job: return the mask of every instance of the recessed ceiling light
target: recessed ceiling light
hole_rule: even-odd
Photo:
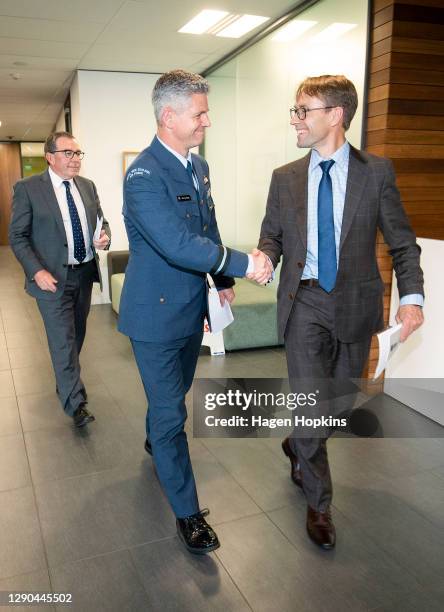
[[[183,27],[177,31],[181,33],[200,34],[204,33],[228,15],[228,11],[212,10],[203,10],[196,16],[183,26]]]
[[[330,42],[338,38],[344,34],[357,26],[357,24],[347,23],[333,23],[313,37],[313,41],[320,42]]]
[[[2,123],[0,120],[0,128],[2,124]]]
[[[263,23],[269,20],[269,17],[258,16],[254,15],[243,15],[238,19],[228,26],[216,34],[219,37],[238,38],[257,27]]]
[[[293,20],[281,29],[279,31],[275,36],[273,36],[272,40],[282,42],[286,42],[294,40],[299,37],[308,30],[315,26],[319,22],[313,21]]]

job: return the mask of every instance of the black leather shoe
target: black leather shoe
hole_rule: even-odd
[[[309,536],[314,543],[326,550],[334,548],[336,541],[336,534],[334,525],[332,520],[330,507],[327,508],[325,512],[320,512],[313,510],[309,505],[307,508],[307,531]]]
[[[145,441],[144,448],[147,453],[151,456],[152,456],[152,449],[150,441],[147,438]]]
[[[206,554],[219,548],[220,544],[216,534],[206,521],[204,517],[209,514],[209,510],[205,509],[197,513],[184,518],[176,518],[177,533],[189,552],[196,554]]]
[[[82,405],[73,413],[73,418],[75,426],[79,428],[84,426],[90,422],[94,421],[95,417]]]
[[[282,448],[285,455],[290,459],[291,465],[291,477],[293,481],[296,485],[302,489],[302,475],[297,455],[291,448],[289,439],[288,437],[283,440],[282,444]]]

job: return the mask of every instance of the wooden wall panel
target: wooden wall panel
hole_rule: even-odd
[[[397,175],[397,184],[412,226],[418,237],[444,240],[444,0],[373,0],[371,9],[372,21],[370,29],[369,72],[367,116],[366,151],[391,158]],[[384,297],[384,315],[387,324],[391,289],[392,262],[382,236],[378,233],[377,246],[378,263],[385,286]],[[373,339],[369,362],[365,373],[371,379],[377,362],[377,342]]]
[[[18,143],[0,143],[0,245],[9,245],[8,232],[11,212],[13,184],[21,178],[21,166],[20,147]]]

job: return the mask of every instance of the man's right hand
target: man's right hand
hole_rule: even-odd
[[[254,273],[247,275],[247,279],[248,278],[255,281],[259,284],[265,284],[269,281],[272,276],[273,272],[273,268],[267,256],[261,251],[257,249],[253,249],[251,254],[253,258],[254,264]]]
[[[56,284],[59,282],[52,275],[49,271],[43,269],[37,272],[34,276],[34,280],[40,289],[44,291],[49,291],[55,293],[57,289]]]

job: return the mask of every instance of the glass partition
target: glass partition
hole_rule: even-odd
[[[360,104],[347,136],[352,145],[360,147],[362,123],[367,41],[368,0],[322,0],[301,13],[294,19],[208,75],[211,88],[209,100],[212,126],[207,132],[205,144],[205,156],[210,165],[213,192],[218,212],[218,220],[224,242],[233,245],[249,245],[256,244],[265,207],[272,170],[277,167],[306,155],[307,149],[297,149],[295,131],[289,124],[289,107],[295,103],[294,95],[297,84],[307,76],[326,74],[344,74],[354,82],[358,92]]]

